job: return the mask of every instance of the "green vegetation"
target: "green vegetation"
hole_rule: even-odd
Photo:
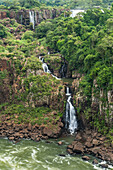
[[[23,7],[31,9],[35,7],[39,7],[40,5],[39,1],[37,0],[31,0],[33,1],[29,0],[1,0],[0,5],[1,5],[0,8],[5,8],[3,7],[13,9],[19,9],[19,7]]]
[[[47,107],[39,107],[35,108],[29,107],[25,107],[25,106],[21,104],[21,105],[14,104],[9,106],[8,106],[6,110],[1,112],[1,115],[5,115],[7,119],[8,116],[9,122],[13,121],[18,124],[31,123],[32,125],[36,124],[40,125],[42,124],[46,124],[44,125],[51,123],[52,119],[53,119],[52,116],[53,116],[51,112],[51,109]],[[55,120],[53,121],[57,121],[60,117],[61,115],[60,113],[57,115],[55,115]],[[2,106],[3,108],[3,105]]]
[[[87,9],[92,8],[96,6],[97,7],[108,7],[112,4],[112,0],[64,0],[66,1],[62,0],[34,0],[30,1],[32,0],[1,0],[0,3],[0,8],[2,9],[6,8],[7,10],[7,8],[12,9],[17,9],[24,8],[31,9],[37,7],[44,7],[48,6],[49,8],[52,7],[56,7],[56,6],[61,8],[64,7],[62,8],[66,8],[77,9],[75,8],[82,9]]]
[[[85,109],[85,117],[89,120],[91,125],[103,133],[107,133],[111,129],[112,123],[110,123],[111,118],[112,120],[111,110],[109,110],[108,99],[107,97],[108,91],[113,89],[113,48],[112,50],[113,44],[113,22],[112,18],[113,14],[113,7],[109,10],[104,8],[103,10],[94,8],[95,9],[90,9],[85,12],[87,13],[82,13],[82,17],[78,14],[75,18],[65,17],[60,17],[53,20],[48,20],[50,26],[51,24],[51,29],[47,26],[45,33],[41,31],[41,27],[44,27],[48,25],[46,20],[44,26],[44,22],[36,28],[36,34],[37,38],[41,38],[44,45],[44,40],[49,49],[55,52],[59,51],[65,58],[69,64],[69,68],[73,73],[76,69],[78,73],[85,74],[81,81],[79,86],[82,91],[84,97],[87,102],[87,104],[84,109]],[[95,98],[102,102],[102,113],[98,112],[92,114],[90,110],[91,104],[92,90],[93,88],[93,94]],[[102,88],[104,95],[100,97],[100,91]],[[106,106],[106,110],[104,109]]]
[[[0,66],[1,70],[0,73],[1,87],[5,80],[8,87],[9,97],[5,102],[9,102],[9,106],[5,105],[2,108],[3,113],[7,114],[12,113],[14,119],[14,114],[18,114],[19,122],[26,122],[23,119],[31,120],[35,123],[44,118],[44,121],[52,120],[46,115],[51,110],[46,110],[50,106],[52,112],[54,106],[48,104],[49,99],[51,102],[53,96],[57,95],[57,101],[56,108],[61,107],[63,108],[61,98],[62,100],[62,91],[63,87],[62,83],[54,78],[49,74],[43,73],[42,68],[42,64],[38,58],[40,55],[44,55],[45,62],[50,63],[51,69],[55,70],[60,69],[61,59],[59,56],[62,55],[68,65],[68,71],[73,72],[77,72],[83,76],[79,84],[79,89],[84,99],[87,104],[78,109],[80,113],[83,108],[85,117],[90,123],[90,125],[105,134],[106,133],[110,134],[113,128],[110,122],[112,118],[110,107],[113,103],[108,103],[108,92],[113,90],[113,5],[110,9],[104,8],[91,8],[94,6],[100,6],[104,7],[110,5],[112,1],[96,0],[97,1],[90,0],[84,1],[78,0],[80,1],[75,1],[71,4],[72,0],[67,3],[67,1],[46,1],[46,5],[56,5],[66,7],[80,7],[84,9],[89,9],[84,13],[80,13],[75,18],[67,17],[69,16],[64,17],[63,14],[59,17],[54,19],[49,19],[42,22],[37,26],[36,25],[34,31],[30,30],[31,26],[26,24],[26,26],[18,24],[14,19],[7,18],[3,20],[0,20]],[[21,9],[25,10],[25,8],[29,9],[39,7],[43,1],[38,2],[37,0],[30,1],[26,0],[26,1],[21,0],[15,1],[16,5],[15,6],[13,1],[5,1],[1,1],[1,10],[3,8],[16,10]],[[98,101],[102,103],[102,107],[99,113],[99,109],[93,114],[91,108],[92,100],[92,94]],[[41,107],[37,107],[40,103],[45,106],[45,110]],[[54,53],[53,55],[47,55],[48,50]],[[47,116],[42,115],[41,108],[45,115]],[[5,91],[3,87],[1,94]],[[9,76],[9,85],[7,82]],[[22,120],[22,118],[24,114],[26,115]],[[1,62],[4,62],[3,66],[2,66]],[[5,62],[10,62],[7,65]],[[36,117],[40,118],[37,121]],[[28,105],[25,108],[24,105]],[[30,116],[30,110],[32,115]]]
[[[15,123],[19,123],[21,124],[26,123],[30,123],[33,125],[37,123],[38,125],[45,124],[51,124],[54,115],[54,123],[56,123],[62,115],[58,110],[58,106],[53,110],[58,114],[52,115],[53,107],[49,102],[50,96],[51,98],[52,93],[56,93],[56,88],[60,92],[63,87],[60,81],[55,79],[49,74],[44,73],[42,67],[42,63],[39,59],[39,54],[47,54],[47,48],[38,44],[40,44],[36,37],[36,33],[32,31],[25,28],[27,27],[21,25],[17,23],[14,19],[7,18],[0,21],[0,38],[1,36],[0,45],[0,89],[1,89],[0,94],[0,117],[5,116],[5,117],[9,116],[10,118],[9,122],[12,121]],[[58,94],[55,99],[60,101]],[[3,101],[3,94],[5,99]]]

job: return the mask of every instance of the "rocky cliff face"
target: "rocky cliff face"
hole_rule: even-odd
[[[58,53],[54,54],[52,54],[46,55],[44,56],[44,60],[47,64],[49,67],[49,68],[54,75],[60,78],[64,78],[63,77],[67,78],[71,78],[72,74],[70,70],[69,69],[68,63],[65,61],[64,57],[62,57],[62,55]]]
[[[103,89],[99,89],[101,88],[97,87],[96,80],[94,80],[93,85],[91,98],[90,103],[87,99],[87,96],[84,95],[83,90],[84,89],[80,88],[80,83],[84,76],[76,73],[76,80],[75,78],[72,84],[72,87],[74,95],[73,96],[73,100],[78,111],[78,119],[83,122],[81,122],[83,127],[89,127],[93,126],[98,129],[99,127],[98,123],[99,124],[101,124],[103,120],[104,124],[104,126],[111,127],[112,127],[113,117],[113,90],[110,90],[106,91]]]
[[[10,62],[9,63],[7,59],[0,59],[0,67],[1,65],[0,71],[1,69],[3,76],[2,74],[0,85],[0,103],[8,102],[12,102],[13,99],[14,101],[14,97],[15,95],[19,97],[20,96],[25,97],[24,101],[25,106],[38,107],[44,106],[48,106],[49,108],[63,112],[64,108],[65,93],[65,89],[62,81],[55,80],[51,75],[48,75],[41,70],[42,69],[37,70],[33,71],[35,70],[27,69],[26,72],[26,78],[25,75],[22,79],[22,77],[16,75],[15,66],[15,65]],[[29,91],[27,94],[26,91],[27,86],[29,86]],[[34,86],[34,83],[36,87],[36,82],[37,84],[37,89]],[[47,92],[43,87],[40,86],[44,86],[44,88],[47,88]],[[37,96],[35,92],[33,91],[36,90],[37,94]],[[49,83],[51,86],[51,88],[49,88]],[[40,89],[39,91],[37,90],[39,87]],[[33,78],[30,77],[32,74]],[[44,84],[47,83],[48,83],[48,85]],[[17,102],[15,98],[15,102]],[[32,79],[35,78],[36,80]],[[31,80],[28,79],[32,78],[31,79]],[[37,80],[40,79],[39,81]],[[41,81],[42,78],[42,83]]]
[[[0,80],[0,104],[5,102],[9,102],[10,100],[10,95],[11,91],[10,86],[12,83],[13,71],[11,67],[11,62],[10,64],[9,60],[4,58],[5,59],[0,59],[0,69],[1,73]]]
[[[24,25],[29,25],[30,21],[29,12],[31,10],[19,10],[15,12],[14,10],[1,10],[0,13],[0,19],[3,19],[8,17],[12,19],[16,19],[17,22]],[[31,12],[35,13],[34,14],[34,18],[33,18],[35,22],[35,25],[37,25],[42,21],[48,19],[55,19],[53,18],[57,17],[62,14],[64,10],[62,9],[56,9],[54,8],[50,10],[48,9],[32,10]]]

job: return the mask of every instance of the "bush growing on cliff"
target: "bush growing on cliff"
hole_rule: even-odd
[[[29,40],[33,41],[34,37],[34,32],[32,31],[27,31],[23,34],[22,39],[25,40],[23,39],[28,40]]]
[[[27,71],[29,69],[32,71],[30,72],[35,71],[35,75],[36,73],[36,71],[40,69],[42,69],[42,63],[41,62],[37,57],[31,56],[31,57],[27,59],[29,60],[27,60],[25,65],[22,69],[23,72]]]
[[[6,36],[11,34],[7,32],[9,31],[1,24],[0,25],[0,37],[3,38],[8,37]]]

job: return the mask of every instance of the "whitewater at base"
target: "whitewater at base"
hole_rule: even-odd
[[[95,167],[91,164],[87,162],[82,161],[82,159],[78,157],[73,157],[67,154],[66,152],[66,148],[69,143],[69,142],[63,139],[58,139],[63,142],[63,145],[61,146],[58,145],[56,140],[51,140],[50,142],[52,143],[47,143],[44,141],[36,142],[29,140],[23,140],[20,142],[16,144],[14,144],[8,140],[6,139],[0,139],[0,170],[93,170],[97,169],[101,170],[102,169],[95,166]]]

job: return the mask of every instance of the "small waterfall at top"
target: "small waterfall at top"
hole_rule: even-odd
[[[33,26],[33,30],[35,27],[35,20],[34,15],[34,11],[29,11],[30,20],[30,24],[31,22]]]
[[[65,62],[64,63],[61,68],[60,71],[61,76],[62,78],[66,76],[67,68],[67,66]]]
[[[35,10],[35,22],[37,25],[37,12]]]
[[[71,97],[72,99],[71,94],[69,91],[69,87],[67,87],[66,95],[68,96],[66,105],[66,109],[65,122],[65,128],[68,129],[71,134],[73,134],[77,129],[77,125],[76,112],[74,107],[71,102]]]
[[[23,22],[23,15],[21,13],[21,26]]]
[[[49,73],[58,80],[62,80],[61,79],[52,74],[48,67],[48,65],[44,62],[44,58],[40,56],[39,55],[39,60],[43,63],[42,66],[42,67],[44,71],[44,72]]]

